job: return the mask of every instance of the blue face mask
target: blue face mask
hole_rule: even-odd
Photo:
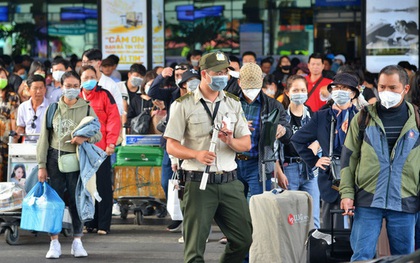
[[[98,82],[94,79],[93,79],[86,81],[81,84],[83,85],[81,85],[84,89],[89,90],[89,91],[94,89],[97,83]]]
[[[223,90],[226,86],[228,82],[228,76],[211,76],[209,75],[211,79],[211,82],[209,83],[208,84],[210,88],[214,91],[219,91]]]
[[[349,102],[350,102],[351,98],[350,96],[350,92],[349,91],[339,90],[333,90],[332,93],[331,97],[336,104],[340,106],[345,104]]]
[[[27,74],[25,73],[21,75],[18,75],[23,79],[21,80],[26,80],[27,78]]]

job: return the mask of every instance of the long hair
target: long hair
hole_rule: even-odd
[[[301,80],[304,82],[307,89],[308,91],[308,83],[305,77],[304,77],[300,75],[292,75],[287,78],[286,86],[284,90],[284,95],[282,104],[286,110],[288,108],[290,104],[290,100],[288,96],[285,93],[290,91],[290,89],[295,81],[300,80]]]
[[[26,178],[26,172],[24,164],[19,163],[15,165],[13,169],[13,171],[11,175],[11,178],[14,178],[16,175],[16,173],[15,173],[17,169],[21,168],[23,170],[23,174],[21,178]]]

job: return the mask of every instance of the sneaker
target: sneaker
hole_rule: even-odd
[[[48,259],[58,259],[61,255],[61,246],[58,240],[56,239],[52,240],[51,239],[49,251],[47,252],[46,257]]]
[[[167,228],[168,231],[173,232],[181,231],[182,227],[182,221],[180,220],[174,220]]]
[[[80,239],[74,239],[74,240],[71,247],[71,254],[75,257],[77,258],[82,257],[87,257],[88,255],[88,254],[84,248],[82,243]]]
[[[178,240],[178,243],[183,244],[184,243],[184,239],[182,235]],[[206,240],[206,243],[210,242],[209,241],[208,237]]]
[[[112,209],[112,215],[115,216],[119,216],[121,215],[120,206],[118,203],[114,203]]]

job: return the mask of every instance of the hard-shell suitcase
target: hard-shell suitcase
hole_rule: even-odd
[[[345,262],[349,261],[353,253],[350,243],[350,239],[351,229],[334,229],[334,224],[333,215],[338,213],[340,214],[344,212],[343,210],[331,210],[331,220],[332,224],[331,229],[314,229],[309,232],[307,243],[307,263],[320,263],[341,262]]]
[[[161,166],[163,158],[163,151],[160,147],[148,146],[124,146],[116,148],[116,152],[117,156],[117,160],[114,166]]]
[[[312,204],[312,198],[307,192],[301,191],[297,191],[279,190],[275,189],[272,191],[268,191],[261,194],[252,196],[250,202],[250,210],[253,228],[253,235],[252,233],[253,242],[250,249],[250,262],[275,262],[279,263],[298,262],[305,262],[306,258],[305,247],[305,243],[308,233],[313,227]]]

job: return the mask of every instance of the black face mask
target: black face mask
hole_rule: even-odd
[[[281,69],[286,71],[290,70],[291,66],[281,66]]]

